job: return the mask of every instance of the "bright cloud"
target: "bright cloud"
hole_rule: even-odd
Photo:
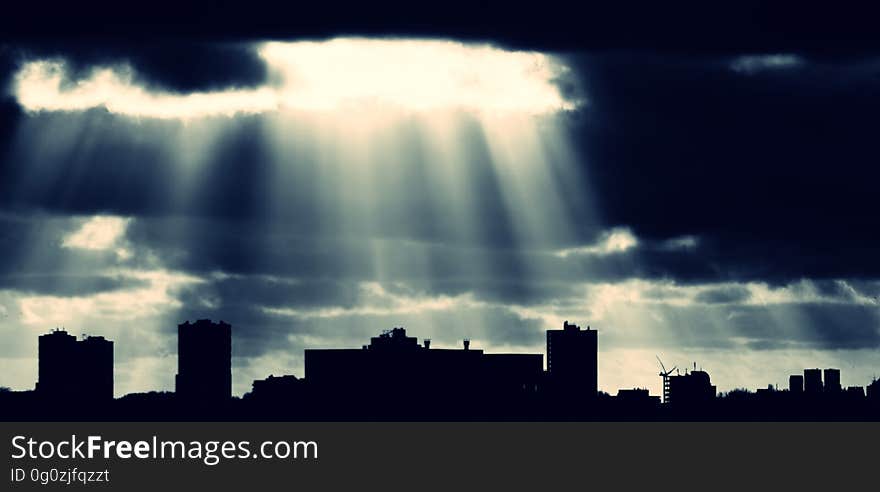
[[[74,248],[92,250],[107,250],[116,247],[125,233],[130,220],[131,219],[111,216],[94,216],[84,222],[80,228],[63,238],[62,246],[66,248]]]
[[[181,306],[178,296],[179,290],[202,280],[189,275],[159,270],[151,271],[121,270],[114,273],[121,277],[145,281],[144,287],[103,292],[94,295],[69,297],[51,296],[22,296],[18,301],[22,324],[39,327],[59,326],[87,318],[118,321],[139,319],[164,314]]]
[[[276,109],[277,102],[272,91],[266,89],[195,93],[182,95],[151,91],[134,83],[134,74],[129,66],[96,67],[87,78],[77,81],[67,88],[65,83],[69,78],[65,64],[57,60],[41,60],[28,63],[17,73],[15,80],[15,94],[19,102],[27,111],[80,111],[95,108],[104,108],[109,112],[129,116],[155,118],[186,118],[216,115],[233,115],[237,113],[252,113]]]
[[[377,107],[419,111],[431,109],[544,113],[572,108],[572,104],[564,99],[553,81],[567,69],[552,57],[536,52],[505,51],[486,45],[470,45],[457,42],[433,40],[379,40],[344,38],[321,42],[265,43],[258,50],[277,81],[254,89],[240,89],[182,94],[158,91],[139,85],[131,66],[97,66],[84,78],[73,81],[63,60],[37,60],[26,63],[15,76],[14,92],[20,104],[28,111],[78,111],[94,108],[104,108],[113,113],[136,117],[181,119],[242,113],[260,113],[280,110],[325,111],[343,109]]]
[[[292,108],[322,110],[363,105],[382,105],[417,110],[453,108],[483,110],[505,110],[541,113],[570,107],[552,81],[564,68],[553,59],[541,53],[504,51],[487,45],[470,45],[457,42],[433,40],[395,40],[336,39],[324,42],[268,43],[259,51],[269,65],[283,77],[281,95],[284,106]]]
[[[575,255],[606,255],[624,252],[638,245],[638,240],[628,228],[615,228],[605,232],[595,244],[581,247],[564,249],[556,252],[555,255],[563,258]]]

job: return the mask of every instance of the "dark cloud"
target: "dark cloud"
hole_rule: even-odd
[[[865,281],[836,279],[834,280],[822,280],[810,282],[819,295],[834,301],[848,303],[863,301],[865,298],[880,301],[880,282],[874,281]]]
[[[221,278],[194,286],[184,294],[184,299],[187,304],[197,305],[201,302],[210,302],[215,300],[223,306],[238,305],[253,305],[270,308],[306,308],[335,307],[350,308],[356,305],[360,293],[356,283],[324,278],[294,279],[240,276],[232,278]]]
[[[755,341],[749,341],[745,344],[748,349],[753,350],[760,350],[764,351],[769,350],[778,350],[795,349],[799,348],[799,344],[789,341],[765,340],[759,340]]]
[[[267,79],[267,67],[258,54],[254,45],[230,42],[220,43],[167,41],[133,42],[129,40],[118,40],[112,43],[95,42],[44,41],[21,44],[6,50],[20,63],[36,59],[57,59],[65,62],[71,82],[88,76],[95,67],[127,65],[133,69],[136,82],[149,88],[174,92],[189,92],[206,91],[229,88],[253,87],[265,83]]]
[[[129,289],[148,286],[147,282],[139,279],[121,278],[104,275],[45,275],[0,275],[0,289],[11,289],[24,294],[50,295],[64,297],[89,295],[98,293],[124,289]]]
[[[528,305],[545,303],[557,300],[567,299],[576,294],[579,286],[572,281],[557,278],[552,280],[537,278],[530,278],[527,274],[516,276],[492,278],[474,277],[470,278],[444,279],[442,278],[432,281],[429,287],[429,295],[448,295],[452,296],[473,293],[476,300],[502,304]]]
[[[828,65],[808,62],[790,68],[770,69],[745,75],[729,69],[731,58],[693,57],[639,53],[619,53],[582,57],[578,67],[592,102],[572,123],[577,127],[572,137],[580,143],[590,184],[598,192],[603,222],[630,226],[638,237],[658,241],[686,235],[699,237],[697,256],[681,255],[682,265],[666,264],[676,276],[675,269],[715,271],[719,279],[760,279],[778,283],[800,277],[876,277],[880,272],[880,262],[876,256],[878,216],[872,212],[878,172],[871,122],[880,108],[880,92],[876,83],[876,71],[861,63]],[[655,263],[651,257],[643,257],[649,268]]]
[[[390,292],[403,295],[452,296],[472,294],[475,300],[503,304],[530,305],[555,302],[577,296],[583,283],[612,282],[636,278],[660,280],[676,279],[681,283],[712,282],[718,275],[698,257],[687,259],[688,252],[660,251],[651,254],[652,263],[641,262],[642,251],[602,256],[593,255],[561,257],[546,251],[530,251],[498,246],[461,247],[442,237],[433,242],[372,238],[349,232],[338,235],[311,232],[307,234],[290,223],[188,218],[146,218],[132,221],[126,237],[137,246],[135,261],[149,260],[152,255],[160,257],[169,269],[205,276],[217,271],[244,276],[249,280],[227,280],[217,288],[240,289],[246,297],[250,280],[266,283],[267,288],[255,287],[252,292],[263,292],[269,302],[301,288],[298,284],[277,284],[277,291],[265,277],[277,277],[283,280],[316,282],[314,292],[302,292],[303,299],[326,292],[344,305],[351,301],[351,290],[333,282],[379,282]]]
[[[12,143],[13,135],[21,114],[18,104],[10,97],[3,96],[4,92],[0,92],[0,166],[8,160],[8,151]],[[0,75],[0,91],[2,91],[2,75]]]
[[[260,298],[270,306],[285,301],[291,305],[327,302],[349,307],[356,293],[352,285],[361,282],[378,282],[392,294],[407,296],[455,296],[472,293],[476,300],[503,303],[528,304],[544,302],[570,295],[579,276],[574,269],[566,273],[560,259],[546,255],[531,256],[522,252],[488,248],[464,249],[442,244],[372,239],[356,235],[337,237],[319,234],[303,236],[299,230],[279,228],[277,224],[214,220],[174,219],[140,219],[131,223],[127,237],[142,249],[160,256],[169,268],[205,276],[217,271],[238,274],[245,277],[225,280],[204,287],[224,296],[240,293],[243,298],[256,301]],[[545,278],[533,277],[526,268],[532,262],[549,262],[548,267],[561,273]]]
[[[488,341],[494,345],[540,346],[546,338],[545,330],[552,327],[545,326],[543,320],[522,317],[502,308],[494,308],[488,313],[481,314],[481,319],[484,324],[484,335]]]
[[[40,214],[16,215],[0,214],[0,259],[0,278],[4,278],[3,284],[8,287],[13,287],[13,283],[20,282],[31,290],[39,292],[51,291],[50,285],[57,284],[56,288],[71,292],[65,289],[76,289],[77,279],[82,279],[84,291],[92,291],[103,282],[112,282],[108,279],[100,280],[100,270],[114,263],[116,252],[111,250],[103,251],[94,251],[63,248],[63,237],[75,230],[80,225],[78,221],[69,217]],[[66,288],[61,284],[69,284]]]
[[[703,291],[697,294],[695,298],[697,302],[713,304],[722,303],[738,303],[743,302],[749,299],[750,293],[748,289],[742,286],[724,286]]]
[[[663,301],[677,299],[682,300],[687,298],[686,293],[674,288],[666,287],[651,287],[642,292],[642,297],[646,299],[653,300]]]
[[[759,305],[714,304],[676,305],[657,305],[645,308],[645,312],[653,315],[630,318],[614,315],[601,326],[602,346],[606,348],[632,347],[647,348],[730,350],[728,351],[789,349],[794,350],[834,350],[880,348],[880,313],[875,306],[841,303],[802,302]]]
[[[11,144],[15,128],[20,117],[20,110],[18,105],[9,92],[9,87],[11,76],[15,69],[15,64],[11,50],[8,46],[0,45],[0,163],[4,162],[7,158],[8,149]]]
[[[784,343],[803,348],[826,350],[868,348],[880,348],[880,311],[874,306],[828,303],[806,303],[763,306],[751,306],[737,309],[738,316],[732,318],[731,323],[738,335],[749,338],[753,348],[759,348],[763,344]]]
[[[114,118],[105,111],[96,109],[91,111],[68,113],[43,113],[28,116],[17,123],[17,130],[10,140],[8,156],[0,163],[3,180],[0,184],[0,201],[7,209],[46,210],[64,214],[112,212],[128,214],[138,209],[146,214],[159,213],[168,208],[168,185],[172,180],[175,163],[161,142],[173,140],[173,131],[181,127],[164,125],[155,121],[138,122],[130,119]]]

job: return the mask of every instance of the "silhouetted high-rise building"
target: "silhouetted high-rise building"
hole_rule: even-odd
[[[215,402],[230,399],[232,390],[231,361],[231,325],[222,321],[215,323],[207,319],[201,319],[192,324],[188,321],[178,326],[178,371],[175,382],[177,395],[181,398],[196,402]]]
[[[840,369],[835,369],[830,368],[824,370],[824,391],[830,393],[838,393],[842,391],[840,380]]]
[[[821,370],[817,368],[818,369],[804,369],[804,391],[806,394],[815,395],[821,393],[823,389],[822,376]]]
[[[803,376],[799,375],[791,375],[789,378],[789,390],[791,394],[802,394],[804,391],[804,380]]]
[[[81,364],[80,373],[84,383],[82,394],[90,398],[99,399],[112,399],[114,390],[113,347],[113,342],[99,336],[90,336],[77,343],[79,347]]]
[[[74,369],[78,366],[77,347],[76,337],[67,333],[66,331],[57,330],[47,334],[39,336],[38,343],[38,380],[35,389],[42,394],[56,396],[74,396],[76,389],[77,379],[74,374]]]
[[[566,321],[562,330],[547,330],[547,367],[548,377],[551,388],[555,393],[577,398],[581,397],[594,398],[597,394],[597,378],[598,374],[597,361],[597,330],[591,330],[589,325],[586,330],[581,330],[576,324],[571,324]]]
[[[97,400],[103,399],[108,400],[113,399],[113,342],[100,337],[88,337],[79,342],[75,337],[62,330],[57,330],[39,337],[38,350],[38,381],[36,387],[37,392],[46,397]]]

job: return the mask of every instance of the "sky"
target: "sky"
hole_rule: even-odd
[[[753,25],[751,38],[719,36],[743,14],[733,13],[714,30],[676,32],[705,37],[705,44],[658,32],[651,25],[626,24],[643,35],[631,37],[606,27],[592,36],[569,29],[523,29],[506,17],[497,24],[443,24],[426,29],[369,23],[338,33],[322,27],[279,36],[280,26],[244,22],[247,31],[223,38],[210,31],[109,42],[72,32],[13,38],[0,44],[0,365],[0,386],[31,389],[37,377],[37,336],[60,326],[76,335],[101,335],[115,341],[115,394],[173,389],[177,323],[208,317],[233,324],[233,393],[247,393],[252,381],[275,373],[302,376],[304,348],[359,347],[382,330],[398,326],[438,347],[460,347],[463,338],[487,352],[544,352],[545,329],[559,329],[565,320],[599,330],[599,388],[614,395],[619,388],[646,387],[659,394],[659,365],[706,369],[721,391],[781,384],[806,367],[840,367],[843,385],[866,385],[880,370],[880,280],[875,123],[880,105],[880,60],[869,48],[828,42],[821,50],[803,32],[784,39]]]

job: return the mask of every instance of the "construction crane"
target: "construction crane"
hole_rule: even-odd
[[[671,369],[667,371],[664,365],[658,355],[656,357],[661,367],[661,371],[659,374],[663,380],[663,388],[662,397],[663,395],[662,403],[665,404],[668,402],[670,389],[669,376],[672,372],[678,370],[675,366]]]

